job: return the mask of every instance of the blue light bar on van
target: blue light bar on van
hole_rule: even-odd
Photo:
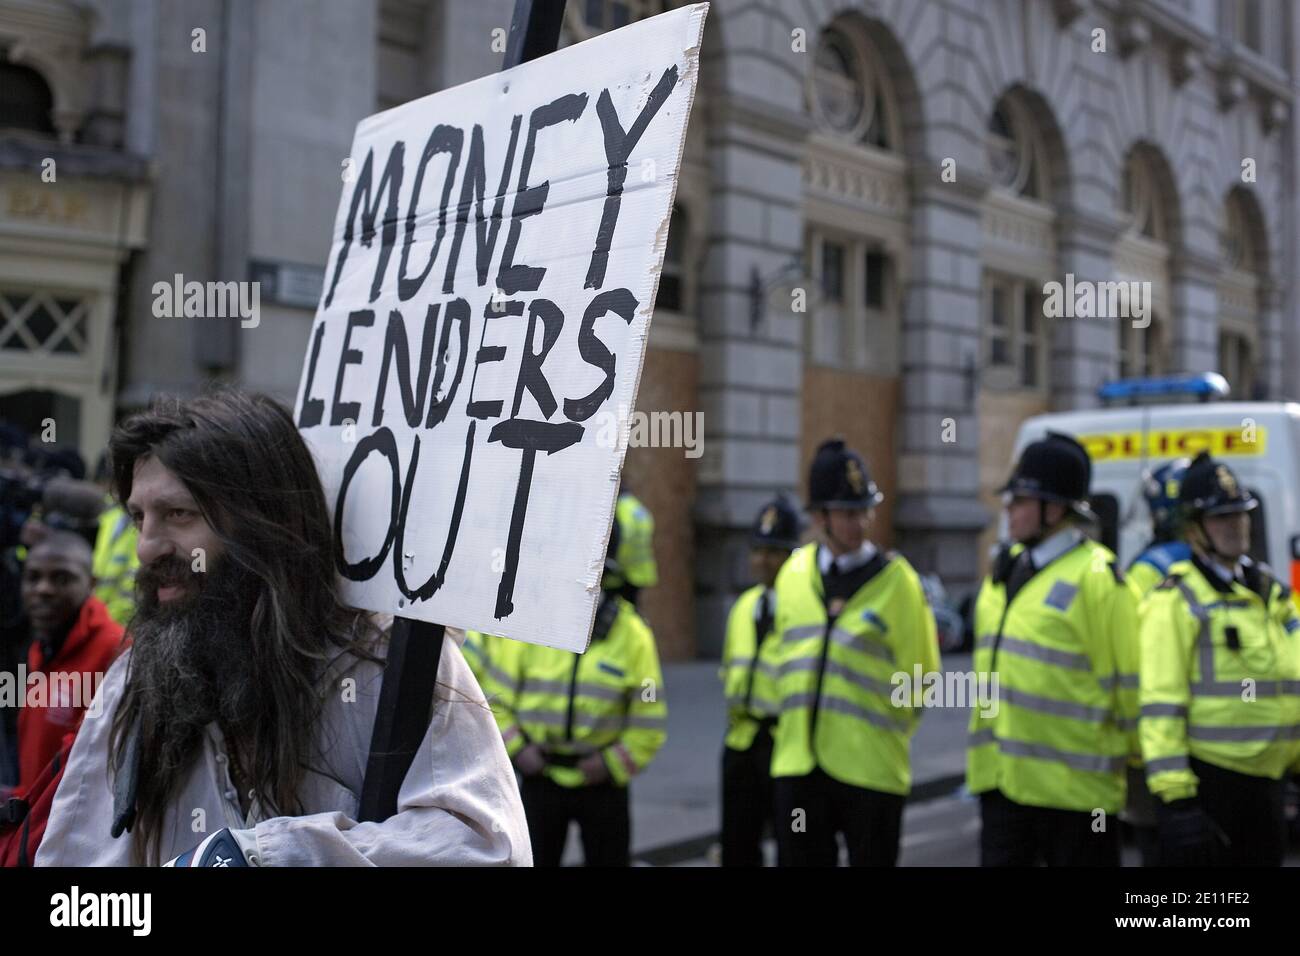
[[[1223,376],[1213,372],[1194,375],[1119,380],[1105,383],[1099,387],[1097,395],[1103,401],[1119,401],[1175,395],[1200,397],[1203,401],[1223,397],[1229,393],[1228,383]]]

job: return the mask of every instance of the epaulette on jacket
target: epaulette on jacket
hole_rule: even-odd
[[[1178,583],[1181,578],[1181,573],[1172,573],[1165,578],[1154,590],[1170,590],[1177,587]]]
[[[1117,559],[1109,562],[1109,566],[1111,573],[1117,584],[1123,586],[1125,583],[1125,578],[1123,572],[1118,565]]]

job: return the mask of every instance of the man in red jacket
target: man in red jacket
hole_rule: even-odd
[[[27,654],[27,679],[18,691],[24,696],[18,719],[19,789],[29,787],[58,753],[63,736],[77,729],[103,676],[122,648],[123,628],[111,618],[105,605],[93,595],[92,554],[89,544],[78,535],[64,531],[53,531],[31,550],[23,570],[20,595],[33,637]]]

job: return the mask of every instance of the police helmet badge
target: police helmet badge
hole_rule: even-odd
[[[771,534],[775,527],[778,516],[776,506],[770,506],[765,509],[760,518],[759,528],[761,533],[766,536]]]
[[[1239,490],[1235,478],[1225,465],[1220,464],[1216,470],[1216,476],[1220,486],[1229,498],[1235,498],[1239,496]]]
[[[860,495],[864,492],[865,480],[860,467],[856,459],[848,457],[845,461],[845,478],[854,494]]]

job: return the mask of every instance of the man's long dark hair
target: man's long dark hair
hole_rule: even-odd
[[[129,497],[137,464],[151,455],[185,484],[222,546],[221,562],[240,580],[240,607],[247,609],[247,636],[240,635],[251,666],[250,713],[238,729],[243,768],[263,805],[276,814],[300,815],[299,786],[317,756],[314,734],[323,700],[322,679],[345,652],[373,660],[374,630],[366,614],[343,604],[336,593],[330,517],[315,465],[287,410],[268,396],[224,388],[194,399],[163,397],[116,428],[109,445],[114,491],[122,503]],[[163,814],[201,748],[197,729],[180,737],[155,724],[160,721],[137,677],[133,660],[112,729],[113,768],[122,770],[130,728],[140,723],[140,766],[133,847],[135,862],[156,861]]]

